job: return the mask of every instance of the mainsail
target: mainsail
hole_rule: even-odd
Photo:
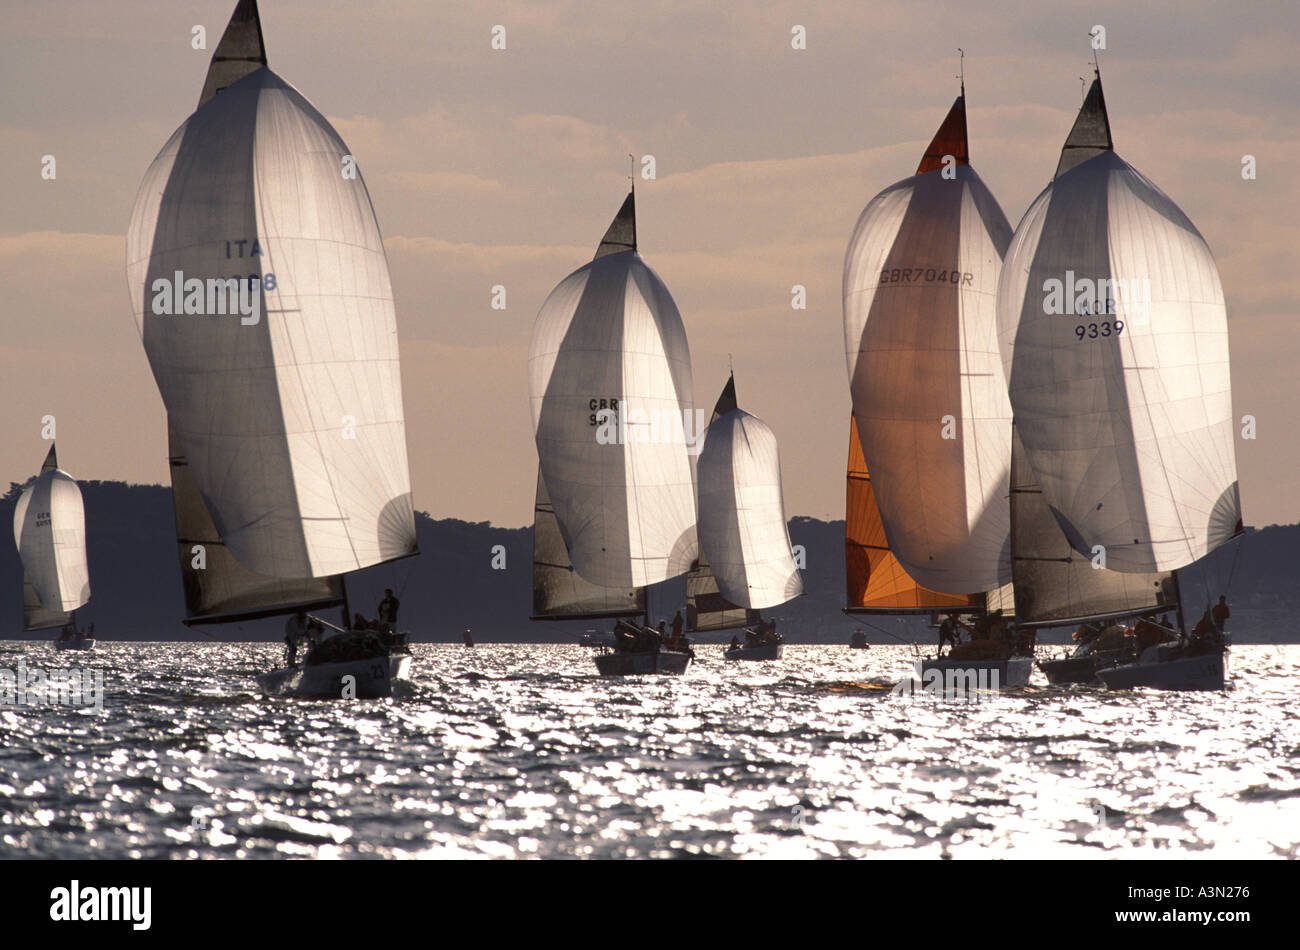
[[[254,573],[243,567],[224,545],[173,435],[169,431],[170,467],[179,561],[186,604],[186,625],[240,621],[304,610],[318,610],[344,603],[343,581],[339,576],[297,579],[275,578]]]
[[[1193,562],[1237,534],[1241,525],[1234,448],[1225,303],[1217,269],[1204,239],[1172,200],[1113,152],[1100,77],[1096,77],[1065,145],[1054,181],[1035,200],[1020,223],[1009,248],[998,294],[999,333],[1018,433],[1047,505],[1072,548],[1088,558],[1104,550],[1106,568],[1131,573],[1166,572]]]
[[[983,594],[955,595],[941,593],[922,587],[910,576],[890,550],[870,476],[863,456],[856,419],[851,418],[847,478],[845,555],[847,599],[846,613],[877,613],[882,614],[927,613],[951,609],[969,612],[985,609],[985,598]]]
[[[738,408],[732,376],[720,396],[699,457],[699,544],[720,593],[730,603],[746,608],[761,609],[784,603],[804,592],[802,581],[795,565],[784,511],[777,441],[770,428],[760,420]]]
[[[693,419],[690,353],[680,315],[666,287],[635,250],[635,197],[629,195],[602,241],[593,260],[564,279],[544,302],[535,323],[530,354],[531,405],[541,473],[568,556],[579,576],[596,586],[616,589],[641,587],[685,573],[696,558],[695,485],[684,429]]]
[[[705,555],[702,551],[698,560],[686,577],[686,589],[687,603],[685,629],[690,632],[721,630],[754,626],[761,621],[760,610],[736,605],[723,596]]]
[[[890,550],[913,580],[929,588],[955,594],[994,589],[1010,581],[1008,485],[1011,413],[999,351],[995,308],[997,282],[1011,230],[995,199],[968,162],[964,92],[954,103],[914,175],[882,191],[864,209],[846,254],[843,290],[846,354],[858,434]]]
[[[1072,549],[1052,515],[1018,438],[1013,432],[1011,483],[1011,516],[1015,613],[1020,624],[1027,626],[1072,625],[1087,621],[1133,616],[1155,610],[1178,609],[1177,587],[1171,573],[1123,573],[1094,566],[1093,560]]]
[[[294,579],[338,574],[416,553],[407,463],[395,317],[385,252],[368,193],[346,144],[310,103],[266,66],[254,0],[242,0],[213,58],[200,106],[165,145],[142,181],[128,234],[128,279],[137,322],[181,452],[220,537],[241,566],[260,575]]]
[[[56,450],[52,443],[39,475],[22,492],[15,507],[13,524],[15,540],[23,567],[24,629],[29,631],[64,626],[72,620],[71,613],[89,600],[90,592],[86,545],[84,505],[79,487],[72,477],[58,468]]]
[[[539,470],[536,495],[533,546],[533,620],[562,620],[612,618],[641,616],[646,613],[646,588],[604,588],[586,581],[573,568],[542,476]]]

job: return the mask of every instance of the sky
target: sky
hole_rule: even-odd
[[[1228,306],[1235,417],[1255,416],[1257,438],[1236,440],[1244,521],[1257,526],[1300,521],[1295,410],[1300,404],[1294,280],[1300,269],[1300,147],[1299,4],[1291,2],[912,3],[851,0],[712,4],[693,2],[371,2],[261,0],[269,66],[305,94],[339,131],[360,164],[385,238],[397,307],[414,505],[430,514],[515,527],[531,522],[536,468],[525,371],[533,318],[552,287],[588,259],[628,190],[629,154],[654,156],[656,179],[637,181],[639,251],[669,287],[682,314],[692,352],[696,405],[710,408],[734,364],[740,406],[769,423],[780,443],[787,514],[843,517],[849,404],[840,297],[844,253],[858,215],[874,194],[911,173],[958,91],[958,47],[964,48],[971,161],[1014,225],[1050,179],[1091,71],[1091,27],[1106,27],[1100,61],[1116,151],[1170,195],[1196,224],[1217,258]],[[125,232],[140,179],[162,145],[195,107],[211,55],[235,0],[0,0],[0,198],[0,321],[0,480],[25,482],[43,461],[42,416],[56,416],[60,466],[78,478],[167,483],[164,412],[131,313],[124,272]],[[791,309],[793,285],[807,287],[807,310]],[[193,26],[206,26],[207,50],[192,49]],[[491,308],[494,285],[506,287],[506,310]],[[1256,179],[1242,179],[1244,155],[1255,156]],[[55,179],[42,179],[43,156],[55,156]],[[804,27],[807,49],[792,49],[793,27]],[[491,48],[496,25],[505,26],[506,50]]]

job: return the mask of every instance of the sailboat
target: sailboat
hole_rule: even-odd
[[[240,0],[212,58],[197,109],[164,146],[141,182],[128,233],[127,276],[137,323],[168,417],[173,496],[189,623],[221,623],[342,606],[342,625],[312,616],[312,647],[305,660],[258,677],[264,692],[329,697],[385,697],[409,672],[411,660],[403,634],[391,629],[350,631],[345,574],[417,554],[406,451],[394,306],[385,253],[370,199],[351,152],[326,120],[302,95],[269,69],[256,0]]]
[[[1227,639],[1203,619],[1189,642],[1182,619],[1178,581],[1152,580],[1183,568],[1238,536],[1242,530],[1233,438],[1226,310],[1217,268],[1205,240],[1173,201],[1114,152],[1099,68],[1064,146],[1053,181],[1030,206],[1012,238],[998,294],[999,332],[1020,449],[1064,542],[1093,566],[1135,577],[1134,588],[1150,597],[1157,582],[1163,606],[1178,606],[1178,631],[1155,630],[1134,660],[1096,671],[1107,686],[1222,687],[1226,681]],[[1103,572],[1096,579],[1108,590],[1099,603],[1106,605],[1116,583]]]
[[[14,537],[23,567],[24,631],[35,631],[62,627],[62,634],[52,643],[56,649],[92,650],[96,642],[92,635],[76,627],[76,610],[88,602],[90,595],[83,498],[76,481],[58,467],[56,447],[52,443],[39,474],[22,490],[14,511]]]
[[[1011,415],[998,345],[995,306],[997,282],[1011,230],[996,200],[969,163],[964,86],[924,154],[915,174],[883,190],[863,210],[846,254],[844,280],[845,345],[853,403],[846,527],[848,613],[945,613],[970,617],[982,638],[963,646],[962,655],[928,659],[923,668],[996,671],[1000,686],[1023,685],[1033,664],[1019,643],[1007,638],[1003,605],[1011,579],[1008,486],[1011,449]]]
[[[1069,656],[1039,660],[1037,664],[1052,685],[1097,682],[1097,671],[1135,658],[1133,636],[1124,636],[1119,622],[1132,618],[1179,612],[1177,580],[1174,572],[1127,573],[1094,567],[1093,560],[1072,549],[1051,513],[1017,435],[1013,434],[1011,485],[1012,565],[1016,622],[1023,628],[1076,627],[1077,644]]]
[[[758,611],[784,603],[803,593],[803,584],[794,560],[783,504],[779,457],[775,435],[764,422],[738,408],[733,374],[717,401],[698,461],[700,558],[697,566],[688,576],[687,630],[718,629],[744,627],[746,639],[723,652],[727,660],[773,660],[782,657],[784,644],[772,621],[763,621]]]
[[[534,550],[534,618],[545,619],[626,618],[646,611],[646,587],[687,572],[696,558],[695,487],[685,428],[693,416],[690,354],[681,317],[665,285],[637,252],[635,194],[629,193],[590,261],[561,281],[545,301],[535,321],[529,360],[531,406],[539,463]],[[693,656],[688,646],[669,647],[650,629],[618,619],[615,649],[598,651],[594,660],[601,675],[685,672]]]

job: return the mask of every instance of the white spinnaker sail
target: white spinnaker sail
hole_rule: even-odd
[[[871,201],[862,214],[846,254],[843,291],[846,356],[859,435],[890,549],[914,580],[931,590],[953,594],[990,590],[1010,581],[1008,484],[1011,440],[1011,413],[998,346],[995,305],[997,283],[1011,230],[995,199],[966,160],[964,98],[958,98],[916,175],[892,185]]]
[[[414,552],[415,533],[407,463],[395,314],[385,252],[368,193],[346,145],[308,100],[264,66],[227,87],[199,108],[165,145],[142,181],[128,233],[127,277],[135,315],[171,423],[222,539],[242,565],[262,575],[299,578],[344,573]],[[177,272],[189,279],[246,279],[259,297],[260,319],[247,325],[241,315],[155,314],[156,280],[173,281]]]
[[[738,606],[759,609],[777,606],[801,594],[804,589],[793,556],[784,510],[778,448],[775,436],[764,422],[736,407],[734,381],[729,382],[719,403],[718,416],[708,427],[698,464],[699,494],[699,543],[722,596]]]
[[[14,536],[23,566],[25,595],[25,629],[30,630],[63,625],[70,619],[66,614],[85,604],[90,598],[83,498],[73,477],[58,469],[55,449],[52,445],[41,472],[21,493],[14,511]]]
[[[682,430],[693,423],[690,354],[681,317],[666,287],[635,251],[634,203],[629,195],[593,260],[563,280],[543,304],[535,323],[529,357],[531,405],[542,474],[574,568],[586,580],[603,587],[640,587],[686,573],[696,555],[694,476]]]
[[[1008,251],[998,299],[999,331],[1019,436],[1048,504],[1072,547],[1089,557],[1104,547],[1107,569],[1133,573],[1175,570],[1199,558],[1233,536],[1240,527],[1224,296],[1213,257],[1200,234],[1173,201],[1112,151],[1100,80],[1095,80],[1076,122],[1054,180],[1027,210]]]

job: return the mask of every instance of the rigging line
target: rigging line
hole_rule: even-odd
[[[860,626],[865,626],[891,637],[906,645],[915,647],[920,645],[918,640],[908,640],[893,632],[873,624],[868,621],[859,621],[855,620],[855,623]]]

